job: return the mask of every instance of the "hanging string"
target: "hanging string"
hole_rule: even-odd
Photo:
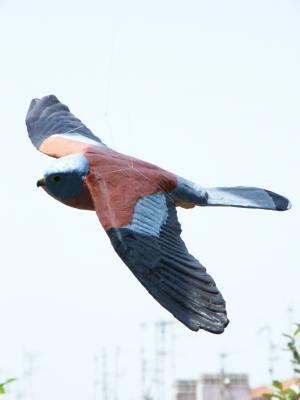
[[[113,65],[115,49],[116,37],[116,30],[117,8],[117,0],[114,0],[112,15],[111,28],[111,43],[109,59],[108,66],[107,85],[106,90],[106,96],[105,103],[104,118],[106,122],[109,134],[113,147],[116,147],[116,142],[112,130],[111,122],[109,116],[109,111],[111,100],[112,75],[113,71]]]

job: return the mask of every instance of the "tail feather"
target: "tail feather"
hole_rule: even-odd
[[[181,203],[185,206],[188,204],[202,206],[224,206],[250,208],[265,209],[269,210],[284,211],[291,208],[291,203],[287,198],[271,191],[262,188],[238,186],[236,187],[224,187],[208,188],[199,186],[182,178],[177,177],[177,186],[175,190],[173,190],[172,194],[176,202],[180,207]]]

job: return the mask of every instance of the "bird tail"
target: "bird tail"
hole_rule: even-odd
[[[266,209],[271,210],[284,211],[291,208],[291,202],[285,197],[271,191],[262,188],[238,186],[236,187],[222,187],[210,188],[202,187],[189,181],[179,177],[177,177],[177,187],[171,193],[177,205],[189,208],[188,207],[196,205],[201,206],[224,206],[248,208]]]

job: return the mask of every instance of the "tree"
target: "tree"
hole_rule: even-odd
[[[10,383],[15,381],[17,379],[15,378],[12,378],[8,379],[2,383],[0,383],[0,395],[6,394],[5,393],[5,387],[7,384],[11,384]]]
[[[287,346],[286,350],[290,352],[292,356],[291,362],[293,366],[293,370],[297,377],[295,384],[287,388],[284,388],[281,382],[275,379],[272,383],[271,393],[267,393],[262,396],[268,399],[293,400],[300,400],[300,353],[297,347],[297,340],[300,335],[300,324],[297,324],[297,327],[293,334],[289,335],[288,334],[284,334],[285,337],[288,338]]]

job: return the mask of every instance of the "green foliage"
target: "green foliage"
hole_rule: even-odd
[[[5,387],[6,385],[11,383],[15,381],[17,379],[15,378],[11,378],[9,379],[8,379],[2,383],[0,383],[0,395],[6,394],[5,393]]]
[[[295,384],[288,388],[284,389],[282,383],[276,379],[272,383],[271,393],[267,393],[263,395],[264,398],[269,399],[292,400],[300,400],[300,377],[297,378]],[[287,346],[286,350],[290,352],[292,356],[291,363],[292,363],[295,374],[300,374],[300,353],[297,347],[297,340],[300,335],[300,324],[297,324],[297,328],[292,335],[284,334],[285,337],[288,338]]]

